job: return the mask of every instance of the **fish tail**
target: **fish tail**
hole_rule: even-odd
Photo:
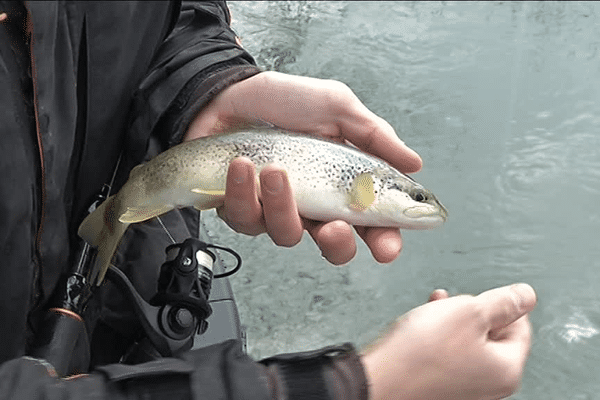
[[[86,217],[80,225],[78,231],[78,235],[88,243],[93,246],[97,246],[101,235],[105,220],[109,221],[106,217],[106,213],[107,209],[112,209],[114,206],[114,201],[115,195],[109,197],[104,201],[92,212]]]
[[[104,277],[106,272],[110,266],[111,261],[123,235],[130,224],[121,222],[118,219],[115,210],[115,194],[106,200],[93,212],[86,217],[80,226],[78,232],[79,236],[92,246],[97,247],[98,251],[92,272],[91,281],[100,284]]]
[[[92,276],[96,273],[98,274],[96,279],[92,279],[98,286],[102,282],[107,271],[111,264],[112,259],[120,242],[122,237],[130,224],[120,222],[117,220],[114,227],[114,230],[108,234],[105,240],[101,241],[98,247],[98,252],[93,270],[94,271]]]

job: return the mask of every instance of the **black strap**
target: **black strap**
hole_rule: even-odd
[[[267,366],[273,364],[277,364],[277,370],[286,387],[287,399],[292,400],[308,399],[313,400],[330,400],[331,397],[328,391],[324,373],[324,369],[331,366],[335,357],[338,357],[355,351],[354,347],[348,342],[340,346],[329,346],[318,350],[298,353],[277,355],[260,361]]]
[[[289,400],[311,399],[318,400],[322,399],[326,400],[330,399],[325,382],[323,372],[324,364],[332,362],[324,357],[317,359],[307,360],[292,362],[284,362],[280,364],[280,372],[285,383]]]

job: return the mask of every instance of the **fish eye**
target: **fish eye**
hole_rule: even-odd
[[[425,193],[421,192],[417,192],[414,196],[414,200],[418,202],[423,202],[428,200],[427,196]]]

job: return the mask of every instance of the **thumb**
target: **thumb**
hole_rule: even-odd
[[[448,292],[444,289],[436,289],[429,295],[428,302],[430,302],[449,298],[449,296]]]
[[[480,302],[488,323],[489,330],[496,330],[501,329],[511,324],[534,309],[537,301],[535,291],[530,285],[523,283],[519,283],[486,291],[475,297],[475,299]]]

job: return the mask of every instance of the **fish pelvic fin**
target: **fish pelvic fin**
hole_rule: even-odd
[[[349,207],[354,210],[359,211],[365,211],[375,200],[375,195],[373,179],[372,175],[369,173],[362,173],[353,180],[350,195],[350,202]]]
[[[171,210],[175,207],[165,204],[153,206],[128,207],[125,213],[119,216],[119,222],[128,224],[141,222],[152,218],[158,216]]]
[[[115,204],[115,194],[99,205],[98,208],[86,217],[80,226],[78,232],[79,236],[92,246],[97,247],[98,251],[91,276],[91,281],[99,285],[102,281],[109,267],[114,254],[129,224],[120,222],[116,217]]]
[[[194,193],[211,196],[224,196],[226,191],[222,190],[210,190],[199,188],[194,188],[190,190]]]
[[[198,195],[194,202],[194,208],[201,211],[208,210],[217,207],[223,204],[223,200],[225,196],[225,191],[217,189],[213,190],[200,188],[194,188],[190,191]]]

